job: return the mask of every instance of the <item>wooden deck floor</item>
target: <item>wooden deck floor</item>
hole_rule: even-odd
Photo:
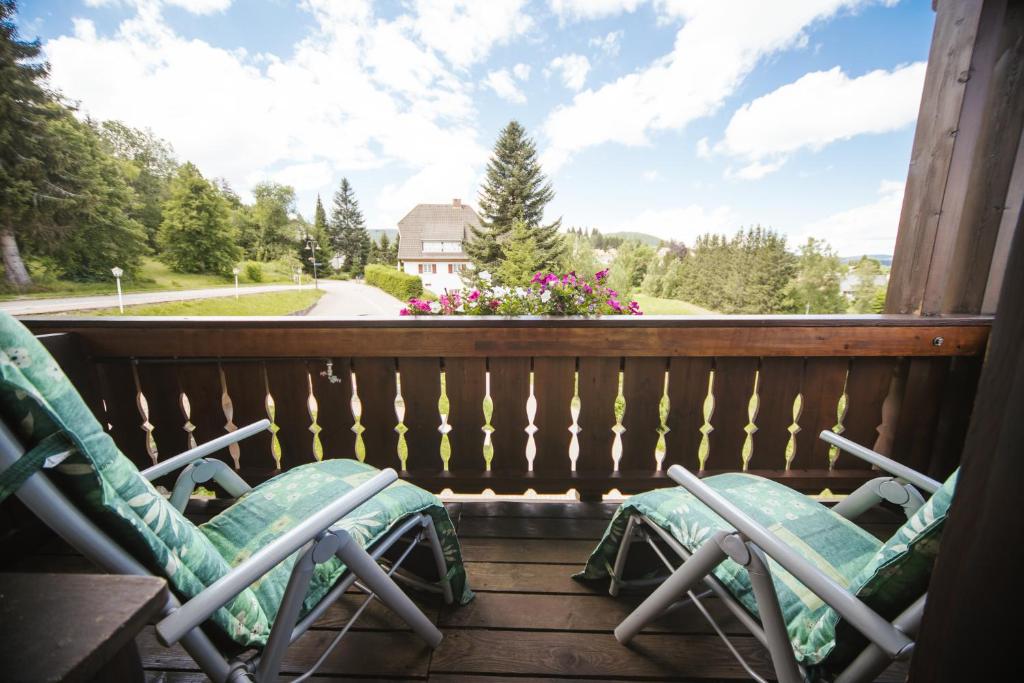
[[[639,597],[612,598],[569,578],[581,567],[606,525],[615,506],[596,503],[473,502],[449,504],[461,540],[470,582],[478,597],[466,607],[448,607],[429,597],[416,598],[446,636],[441,645],[432,652],[376,602],[324,664],[315,680],[415,680],[443,683],[573,680],[716,681],[749,679],[695,609],[679,610],[637,638],[630,649],[616,643],[611,630],[638,603]],[[149,682],[190,683],[206,680],[181,647],[164,648],[156,642],[151,626],[140,635],[138,642]],[[361,597],[354,595],[340,601],[288,651],[283,667],[286,674],[302,673],[319,655]],[[36,553],[1,568],[9,570],[88,571],[88,563],[57,541],[43,544]],[[738,647],[765,677],[772,678],[766,653],[719,604],[709,604]],[[906,667],[893,667],[882,680],[904,680]],[[893,524],[884,520],[876,527],[879,535],[887,534]]]

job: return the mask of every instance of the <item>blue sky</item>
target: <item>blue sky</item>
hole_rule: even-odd
[[[516,117],[533,136],[557,195],[548,212],[568,226],[648,232],[689,242],[698,234],[760,223],[787,233],[793,246],[812,235],[829,240],[842,255],[892,252],[934,16],[925,0],[411,0],[374,3],[350,0],[22,0],[19,21],[23,35],[42,39],[55,85],[86,114],[150,128],[210,177],[224,177],[244,195],[259,180],[286,182],[298,190],[298,210],[308,218],[318,192],[328,201],[342,175],[351,179],[371,228],[392,227],[414,204],[462,198],[474,205],[490,148],[501,127]]]

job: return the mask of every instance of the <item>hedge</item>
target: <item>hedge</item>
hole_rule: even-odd
[[[391,266],[376,264],[366,265],[364,275],[366,283],[377,287],[391,294],[400,300],[405,301],[413,297],[421,297],[424,293],[422,281],[418,276],[408,274],[398,270]]]

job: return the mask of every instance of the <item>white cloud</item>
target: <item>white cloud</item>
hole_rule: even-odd
[[[616,57],[620,51],[620,42],[624,32],[620,30],[608,32],[605,36],[592,37],[588,42],[588,45],[599,49],[610,57]]]
[[[784,165],[787,158],[783,157],[775,160],[764,162],[758,161],[754,161],[743,167],[738,170],[727,168],[724,174],[726,178],[742,180],[757,180],[778,170]]]
[[[590,147],[610,142],[633,146],[648,144],[651,132],[681,129],[691,121],[712,114],[739,85],[763,57],[798,45],[806,39],[805,30],[815,22],[829,18],[841,9],[855,7],[871,0],[805,0],[722,2],[718,0],[701,0],[662,6],[663,11],[683,20],[671,52],[658,58],[645,68],[626,75],[595,90],[587,89],[576,95],[572,103],[558,108],[549,115],[543,127],[549,145],[545,151],[545,162],[553,168],[566,161],[574,154]]]
[[[641,175],[643,179],[648,182],[654,182],[660,179],[660,175],[658,171],[654,169],[644,171]]]
[[[557,57],[549,63],[550,70],[560,71],[563,83],[567,88],[577,91],[582,89],[591,66],[587,57],[573,53]]]
[[[416,15],[415,30],[426,45],[441,53],[453,66],[464,69],[486,58],[495,44],[502,45],[526,33],[533,25],[533,20],[523,10],[526,0],[489,0],[485,2],[470,0],[415,0],[414,6]]]
[[[795,246],[805,241],[809,237],[822,238],[828,241],[839,254],[845,256],[856,256],[864,254],[893,254],[904,191],[904,183],[897,181],[883,181],[878,190],[878,199],[870,203],[838,212],[805,225],[790,233],[790,245]]]
[[[711,155],[711,149],[709,141],[707,137],[703,137],[696,143],[696,157],[703,159],[708,159]]]
[[[563,21],[593,20],[617,15],[625,12],[631,13],[645,0],[549,0],[550,10]]]
[[[730,206],[721,206],[710,209],[697,204],[691,204],[686,206],[660,209],[646,209],[634,217],[621,222],[607,231],[634,231],[648,233],[667,240],[671,239],[692,245],[697,236],[709,232],[731,234],[738,228],[739,224],[735,211]]]
[[[531,71],[530,65],[523,63],[519,63],[513,66],[512,71],[513,74],[518,80],[525,81],[529,79]]]
[[[876,70],[856,78],[849,78],[838,66],[826,71],[812,72],[740,107],[732,116],[722,141],[715,146],[715,151],[746,160],[749,165],[735,177],[758,178],[781,167],[788,155],[802,148],[818,150],[834,142],[851,138],[857,135],[889,132],[913,123],[917,116],[926,63],[919,62],[889,70]]]
[[[76,21],[74,34],[50,40],[45,46],[53,85],[80,104],[81,113],[100,119],[115,118],[137,127],[147,127],[172,143],[181,158],[196,162],[207,177],[225,177],[244,194],[258,179],[273,178],[312,190],[318,181],[331,185],[345,172],[388,166],[397,178],[391,192],[409,183],[429,194],[443,197],[464,191],[463,178],[475,176],[487,158],[487,149],[479,143],[469,86],[447,68],[432,50],[418,43],[414,16],[403,15],[392,21],[376,20],[368,3],[306,0],[302,6],[316,18],[316,31],[295,45],[286,59],[270,54],[251,56],[178,35],[164,22],[159,6],[145,2],[110,35],[99,35],[92,22]],[[369,217],[371,224],[397,219],[409,206],[395,206]]]
[[[522,104],[526,102],[526,97],[519,87],[517,86],[512,74],[506,69],[495,70],[488,72],[487,77],[483,82],[484,86],[490,89],[501,98],[512,103],[518,104]]]
[[[141,8],[147,5],[154,7],[164,4],[175,6],[197,15],[205,15],[226,11],[230,6],[233,0],[85,0],[85,5],[94,8],[121,5],[134,6]]]

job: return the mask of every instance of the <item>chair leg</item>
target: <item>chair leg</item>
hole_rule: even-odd
[[[446,604],[453,604],[454,598],[450,581],[447,575],[447,565],[437,531],[432,518],[428,514],[423,514],[422,518],[427,537],[434,559],[444,599]]]
[[[343,530],[333,532],[342,542],[336,553],[340,560],[387,606],[397,614],[432,648],[436,648],[441,642],[443,635],[415,604],[380,567],[374,559]]]
[[[281,660],[291,641],[291,635],[300,613],[303,602],[308,591],[315,565],[314,556],[317,541],[311,541],[300,551],[296,560],[266,645],[261,654],[256,673],[256,680],[262,683],[272,683],[277,680]]]
[[[625,645],[649,623],[660,616],[670,606],[702,580],[711,570],[728,556],[720,546],[721,538],[726,536],[726,532],[720,532],[710,539],[674,572],[645,600],[618,625],[614,632],[616,639]]]
[[[746,567],[752,586],[758,609],[758,613],[766,635],[767,645],[779,683],[803,683],[805,677],[796,660],[766,558],[760,548],[748,542],[749,561]]]
[[[623,535],[622,539],[611,574],[609,588],[609,594],[614,597],[617,597],[620,591],[621,579],[631,547],[636,539],[635,532],[636,525],[638,524],[636,515],[630,514]]]

